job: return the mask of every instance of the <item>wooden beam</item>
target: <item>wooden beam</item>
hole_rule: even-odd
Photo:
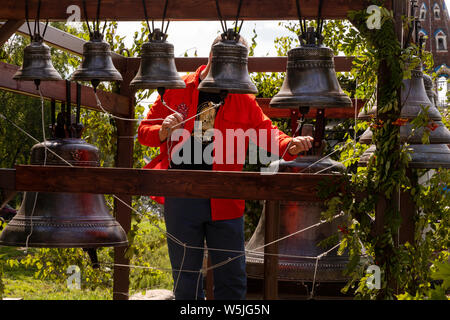
[[[240,14],[240,18],[246,20],[298,20],[295,1],[289,0],[259,0],[257,1],[244,1]],[[167,11],[166,19],[177,20],[218,20],[218,15],[214,1],[194,0],[184,0],[182,1],[169,1]],[[103,0],[100,12],[100,20],[131,21],[137,21],[144,20],[141,0]],[[81,18],[84,19],[82,0],[48,0],[43,2],[40,15],[41,19],[46,19],[64,21],[68,19],[71,13],[67,13],[67,8],[72,5],[77,5],[80,9]],[[323,17],[329,19],[345,19],[350,10],[362,10],[371,3],[367,0],[334,0],[325,2],[323,9]],[[0,9],[0,19],[15,19],[25,17],[25,1],[3,0]],[[222,15],[225,19],[235,21],[238,1],[234,0],[219,0]],[[148,2],[148,13],[150,19],[160,20],[163,16],[165,0],[154,0]],[[302,14],[305,18],[316,19],[318,10],[318,0],[301,0]],[[87,0],[87,17],[92,20],[96,17],[97,5],[97,0]],[[35,19],[38,0],[29,0],[30,6],[30,19]]]
[[[113,168],[97,168],[50,166],[16,166],[16,190],[23,191],[54,192],[85,193],[135,195],[148,195],[190,198],[210,198],[260,200],[321,201],[315,191],[320,183],[326,180],[333,184],[343,184],[343,175],[336,175],[279,173],[272,175],[263,175],[258,172],[239,172],[168,170],[156,170]]]
[[[286,72],[287,57],[248,57],[248,68],[249,72]],[[208,58],[206,57],[176,57],[175,62],[178,72],[194,72],[199,66],[207,64]],[[346,72],[351,71],[354,57],[350,57],[336,56],[334,60],[335,62],[335,68],[337,72]],[[140,58],[130,58],[128,66],[132,71],[136,73],[140,64]]]
[[[0,189],[9,190],[15,190],[16,188],[15,180],[16,178],[16,170],[14,169],[0,169]]]
[[[36,97],[40,97],[33,82],[31,81],[17,81],[13,79],[13,76],[19,68],[18,66],[0,62],[0,88],[5,90]],[[98,90],[97,93],[104,109],[113,114],[118,115],[128,115],[129,109],[129,100],[127,97],[117,94]],[[58,101],[65,101],[66,97],[66,87],[64,79],[63,81],[43,81],[40,86],[45,99],[54,99]],[[85,86],[81,86],[81,102],[82,106],[93,110],[102,111],[97,105],[93,90],[91,87]],[[76,86],[72,86],[71,98],[74,105],[76,102]]]
[[[23,24],[24,20],[19,20],[15,19],[13,20],[9,20],[4,23],[2,23],[2,25],[0,29],[0,46],[1,46],[16,32],[19,27]]]

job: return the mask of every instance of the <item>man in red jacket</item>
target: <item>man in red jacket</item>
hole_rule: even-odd
[[[196,72],[183,77],[187,88],[167,90],[164,96],[165,106],[159,97],[148,113],[146,119],[166,119],[162,121],[142,121],[138,130],[138,139],[141,144],[152,147],[160,147],[160,154],[147,165],[147,169],[174,169],[232,171],[242,171],[250,139],[273,154],[283,155],[284,160],[293,160],[301,152],[309,150],[312,146],[312,137],[300,137],[292,138],[277,129],[259,107],[253,95],[245,94],[228,94],[224,100],[219,94],[199,92],[198,85],[208,74],[211,64],[211,55],[207,65],[199,67]],[[205,239],[213,265],[220,265],[214,269],[214,299],[246,299],[246,281],[244,247],[244,223],[243,216],[245,201],[232,199],[192,199],[151,197],[164,205],[164,215],[167,232],[183,243],[184,246],[168,237],[168,247],[173,271],[175,299],[204,299],[201,274],[203,259],[203,250]],[[242,36],[239,40],[249,48]]]

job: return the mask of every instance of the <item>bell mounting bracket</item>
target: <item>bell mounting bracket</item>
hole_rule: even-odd
[[[223,41],[233,41],[237,43],[239,42],[240,38],[240,34],[234,29],[229,28],[226,32],[222,33],[221,36]]]
[[[168,35],[165,33],[160,30],[162,29],[156,28],[149,34],[149,41],[152,42],[165,42],[167,38]]]

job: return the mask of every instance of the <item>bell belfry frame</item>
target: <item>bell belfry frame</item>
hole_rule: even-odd
[[[42,166],[18,166],[14,169],[0,169],[0,189],[8,190],[52,192],[61,191],[115,194],[130,205],[132,195],[167,195],[184,197],[258,199],[267,201],[266,244],[277,239],[277,215],[279,200],[303,199],[307,201],[319,201],[318,195],[311,192],[323,178],[336,179],[334,175],[280,173],[270,176],[252,172],[204,172],[188,171],[181,174],[177,171],[132,169],[134,140],[128,138],[136,134],[135,124],[128,121],[116,120],[118,138],[117,143],[116,168],[78,168]],[[121,73],[123,78],[119,94],[97,91],[106,111],[122,117],[134,118],[134,91],[128,86],[138,70],[140,59],[113,54],[114,65]],[[244,1],[240,17],[245,20],[297,20],[295,0],[264,0],[252,1]],[[214,2],[205,0],[185,0],[170,2],[166,17],[171,20],[217,20]],[[24,1],[4,0],[0,9],[0,20],[7,21],[0,26],[0,46],[22,27],[25,15]],[[134,8],[141,8],[141,0],[110,0],[105,2],[100,15],[100,20],[143,21],[142,13]],[[324,19],[346,19],[349,10],[363,10],[371,4],[369,0],[328,0],[322,12]],[[19,67],[0,62],[0,89],[38,97],[33,83],[19,83],[11,78]],[[66,10],[70,5],[82,6],[82,0],[43,0],[41,19],[53,21],[66,21],[68,17]],[[278,257],[273,255],[265,255],[264,299],[278,299],[277,271]],[[249,57],[249,72],[285,72],[286,57]],[[128,300],[129,284],[129,267],[114,266],[113,300]],[[76,50],[82,40],[62,36],[65,32],[50,29],[46,41],[50,45],[79,54]],[[46,99],[65,100],[65,80],[41,84],[42,91]],[[270,118],[290,118],[296,123],[299,111],[269,108],[269,99],[257,99],[260,105]],[[400,40],[402,36],[402,22],[399,17],[408,15],[408,0],[388,0],[387,4],[393,9],[397,21],[396,32]],[[116,200],[115,205],[116,219],[127,232],[131,228],[131,209]],[[178,72],[194,71],[199,65],[206,63],[207,58],[176,58]],[[101,111],[97,106],[91,87],[82,86],[82,107]],[[306,19],[315,19],[318,0],[303,0],[301,6]],[[221,0],[223,19],[234,20],[236,0]],[[153,0],[149,18],[157,20],[161,19],[165,0]],[[352,57],[335,57],[336,72],[350,71]],[[326,115],[330,118],[354,118],[354,110],[336,109]],[[125,248],[114,248],[114,264],[129,265],[124,255]],[[97,0],[87,0],[87,11],[89,16],[95,16]],[[409,238],[414,235],[414,226],[407,220],[404,238]],[[383,223],[383,204],[377,207],[377,226]],[[277,244],[266,247],[266,253],[277,253]],[[72,182],[68,185],[56,178],[62,175]],[[312,107],[307,117],[315,117],[316,109]],[[83,176],[83,183],[76,183],[77,179],[69,178]],[[38,0],[30,0],[30,6],[35,7]],[[364,103],[360,101],[357,107],[358,111]],[[34,18],[32,9],[29,18]],[[188,187],[195,184],[197,188]],[[379,79],[384,79],[380,73]],[[71,96],[76,96],[74,91]]]

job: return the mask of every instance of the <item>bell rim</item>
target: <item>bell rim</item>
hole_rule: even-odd
[[[320,94],[314,95],[308,94],[288,96],[278,95],[274,96],[269,103],[271,107],[276,108],[287,108],[310,107],[319,107],[324,109],[331,108],[349,108],[353,107],[351,99],[344,93],[340,94]],[[314,97],[316,101],[311,101]],[[304,100],[308,99],[308,101]]]
[[[252,83],[244,82],[240,82],[232,81],[234,82],[219,81],[225,86],[216,86],[217,82],[205,79],[200,84],[197,89],[200,91],[212,93],[219,93],[222,91],[226,91],[231,94],[257,94],[258,90],[256,86]],[[241,84],[241,86],[238,85]]]
[[[17,72],[13,77],[12,79],[18,81],[32,81],[36,80],[45,81],[60,81],[64,79],[58,74],[53,75],[55,76],[44,77],[40,77],[22,76],[21,74],[17,74]]]

